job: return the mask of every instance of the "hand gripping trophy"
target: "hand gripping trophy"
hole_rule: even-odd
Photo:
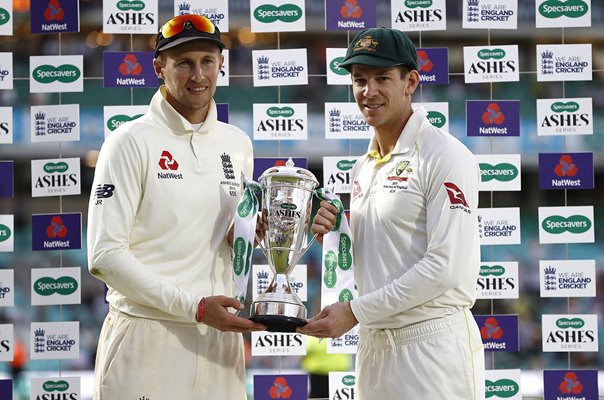
[[[259,184],[262,192],[261,211],[267,218],[268,230],[260,245],[274,275],[270,285],[251,305],[250,319],[265,324],[268,331],[279,332],[295,332],[297,327],[306,325],[307,309],[290,286],[289,276],[298,261],[314,242],[315,236],[306,244],[314,191],[319,183],[311,172],[303,168],[296,167],[290,157],[285,166],[272,167],[263,172],[259,179]]]

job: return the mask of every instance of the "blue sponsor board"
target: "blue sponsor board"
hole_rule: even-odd
[[[5,400],[12,400],[13,398],[13,381],[10,379],[0,379],[0,399]]]
[[[216,104],[217,108],[217,119],[222,122],[227,123],[228,123],[229,119],[229,104],[227,103],[218,103]]]
[[[79,32],[79,13],[78,0],[40,0],[28,2],[30,9],[31,33],[50,33],[75,32]]]
[[[0,198],[5,197],[13,198],[14,194],[14,161],[0,161]]]
[[[81,213],[63,213],[61,214],[38,214],[32,215],[32,250],[62,250],[81,249]]]
[[[468,100],[466,104],[467,108],[466,116],[467,124],[467,136],[520,136],[520,102],[517,100],[490,100],[485,101],[479,100]]]
[[[253,180],[257,181],[264,171],[272,167],[277,166],[285,166],[288,159],[288,157],[270,158],[272,157],[262,157],[260,158],[254,158],[254,169]],[[296,167],[307,169],[308,162],[307,158],[297,157],[292,157],[292,161],[293,161]]]
[[[103,58],[104,80],[104,87],[139,88],[156,88],[158,85],[158,79],[154,70],[152,61],[154,57],[154,52],[103,52]]]
[[[539,189],[594,189],[594,174],[593,153],[539,153]]]
[[[543,370],[544,390],[544,400],[598,400],[598,370]]]
[[[277,399],[304,400],[308,400],[308,378],[306,374],[293,374],[291,375],[254,375],[254,400],[270,400]]]
[[[378,26],[377,25],[376,0],[329,0],[325,2],[326,30],[362,30]]]
[[[418,69],[421,84],[449,84],[449,78],[448,53],[448,48],[417,48],[418,60]]]
[[[482,340],[486,351],[519,352],[519,346],[518,315],[475,315],[474,317],[480,330]]]

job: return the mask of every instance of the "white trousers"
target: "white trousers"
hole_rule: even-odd
[[[105,320],[101,331],[97,353],[94,381],[94,400],[201,400],[208,399],[243,400],[247,399],[245,387],[245,368],[243,339],[241,334],[221,332],[208,326],[194,323],[190,324],[133,317],[119,312],[110,311]]]
[[[356,370],[357,400],[374,400],[378,399],[399,400],[485,400],[485,376],[484,347],[481,340],[479,328],[469,310],[446,317],[428,321],[404,328],[376,330],[361,328],[356,361]]]

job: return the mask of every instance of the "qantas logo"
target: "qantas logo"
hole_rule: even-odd
[[[460,208],[454,206],[458,204],[466,208],[470,208],[467,201],[466,202],[466,197],[461,190],[457,185],[451,182],[445,182],[444,184],[446,189],[449,196],[449,200],[451,203],[451,209],[456,208]],[[469,212],[471,210],[466,210]]]

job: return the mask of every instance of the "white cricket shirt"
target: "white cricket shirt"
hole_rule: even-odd
[[[399,328],[427,320],[452,314],[472,306],[475,300],[474,289],[480,262],[480,250],[477,218],[479,167],[472,153],[459,141],[448,133],[430,124],[425,109],[417,107],[408,121],[394,149],[390,160],[378,166],[375,159],[367,155],[360,158],[354,167],[351,200],[351,226],[355,266],[355,280],[360,296],[351,302],[353,312],[360,323],[370,328]],[[370,151],[378,147],[374,137],[370,145]]]

